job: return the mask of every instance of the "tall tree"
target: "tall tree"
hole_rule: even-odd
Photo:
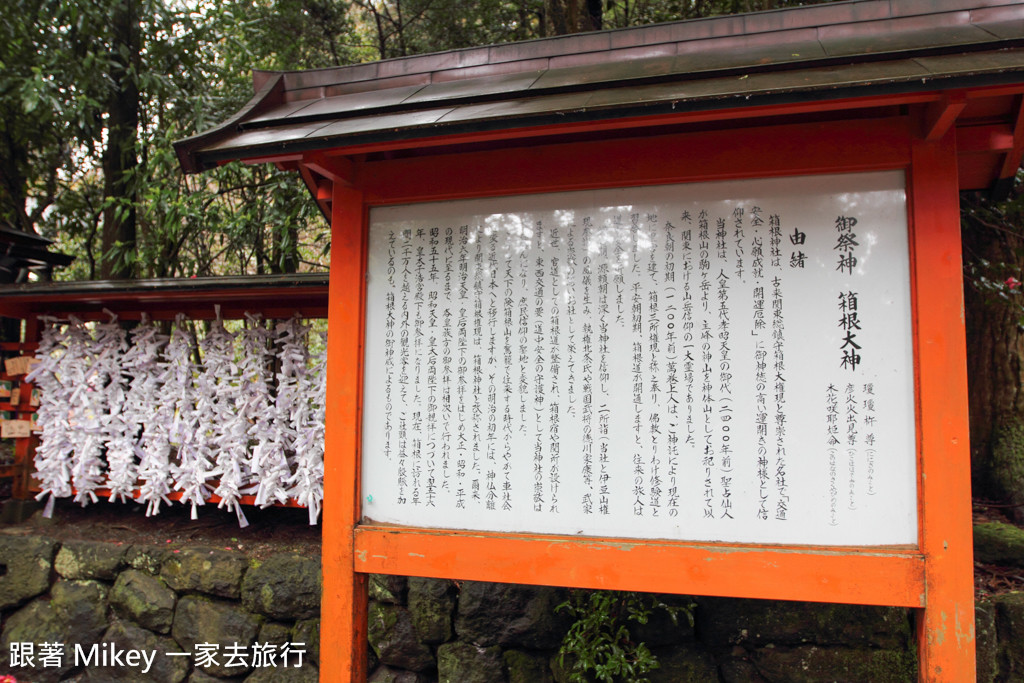
[[[115,259],[115,245],[134,245],[136,241],[136,220],[138,200],[138,184],[134,173],[138,166],[137,150],[140,107],[140,90],[137,76],[141,69],[141,42],[137,0],[115,0],[110,17],[110,39],[108,47],[109,85],[105,107],[107,112],[106,143],[102,156],[105,205],[103,213],[101,278],[131,278],[135,270],[131,261],[125,258]]]
[[[334,33],[339,40],[326,59],[319,48],[300,51],[295,45],[313,45],[316,40],[296,41],[294,36],[268,30],[272,2],[203,3],[194,10],[168,0],[98,0],[89,4],[68,0],[14,0],[16,9],[0,21],[0,208],[0,221],[59,239],[61,248],[82,255],[69,275],[76,277],[172,276],[299,269],[308,263],[320,268],[327,237],[323,223],[298,179],[270,168],[248,169],[230,166],[187,184],[171,151],[171,142],[223,120],[251,96],[251,67],[300,68],[328,63],[348,49],[343,24],[323,23],[320,34]],[[312,24],[305,0],[297,0],[291,16]],[[319,56],[321,64],[284,64],[285,59],[304,59]],[[279,187],[276,193],[258,198],[258,188]]]
[[[961,198],[965,273],[965,306],[968,355],[969,404],[973,483],[976,496],[1009,505],[1008,511],[1020,521],[1024,521],[1024,288],[1024,190],[1019,183],[1008,201],[995,203],[978,194],[966,194]]]

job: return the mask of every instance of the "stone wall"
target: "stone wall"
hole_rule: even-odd
[[[228,548],[133,546],[0,534],[0,673],[13,673],[19,681],[253,681],[315,681],[318,677],[320,557],[283,552],[258,559]],[[662,665],[648,676],[652,683],[823,681],[916,681],[916,656],[911,613],[905,609],[792,603],[753,600],[659,596],[666,604],[692,608],[693,623],[684,617],[673,624],[665,610],[655,611],[647,625],[630,624],[630,639],[647,643]],[[570,597],[567,589],[396,577],[372,576],[370,586],[368,655],[373,683],[565,683],[571,661],[561,662],[556,652],[572,618],[556,607]],[[1008,595],[978,605],[979,682],[1024,680],[1024,595]],[[11,660],[27,656],[23,643],[32,643],[33,667],[13,667]],[[62,644],[62,657],[53,656],[52,643]]]
[[[12,673],[20,682],[44,683],[62,680],[102,683],[151,681],[200,683],[227,679],[254,683],[318,681],[320,558],[281,553],[259,561],[235,550],[221,548],[136,546],[71,540],[61,544],[45,537],[0,536],[0,673]],[[33,666],[14,666],[30,655]]]

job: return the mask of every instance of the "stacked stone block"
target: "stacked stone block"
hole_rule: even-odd
[[[29,682],[74,681],[78,683],[247,681],[292,683],[318,680],[321,577],[319,555],[282,552],[258,559],[226,548],[134,545],[52,539],[0,533],[0,671]],[[835,681],[901,682],[918,680],[912,611],[896,608],[780,602],[726,598],[660,596],[678,606],[694,604],[694,623],[684,618],[674,622],[657,610],[646,625],[630,623],[630,639],[648,644],[661,665],[647,676],[651,683],[761,683]],[[568,589],[371,575],[368,656],[371,683],[567,683],[572,660],[559,657],[558,648],[571,623],[566,611],[556,608],[569,597]],[[1024,594],[1008,594],[977,603],[978,681],[986,683],[1024,679]],[[201,666],[195,657],[169,656],[211,646],[219,652],[262,646],[278,649],[303,643],[301,666],[293,655],[287,666],[241,666],[222,656]],[[75,666],[69,654],[76,646],[159,652],[147,674],[126,666]],[[66,654],[60,666],[11,667],[11,644],[24,643],[62,643]]]

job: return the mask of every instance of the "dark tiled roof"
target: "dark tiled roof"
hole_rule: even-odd
[[[52,245],[52,241],[37,235],[28,233],[5,226],[0,226],[0,283],[14,282],[29,271],[48,272],[55,266],[68,266],[75,258],[62,253],[49,251],[48,247]]]
[[[471,132],[699,111],[737,109],[760,105],[855,98],[881,94],[909,94],[1024,82],[1024,4],[1018,0],[861,0],[577,35],[453,51],[337,68],[295,72],[257,72],[254,79],[259,91],[240,113],[220,126],[175,145],[185,170],[198,171],[225,160],[266,158],[315,150],[436,137]]]

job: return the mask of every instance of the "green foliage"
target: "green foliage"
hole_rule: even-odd
[[[251,69],[308,69],[543,37],[550,35],[800,4],[797,0],[319,0],[91,0],[6,0],[0,26],[0,223],[57,240],[56,248],[80,257],[62,278],[91,279],[106,275],[152,277],[281,272],[325,268],[329,241],[328,227],[296,174],[269,167],[226,166],[190,179],[182,176],[171,142],[207,129],[232,116],[252,95]]]
[[[978,194],[965,194],[961,196],[962,226],[969,236],[964,241],[964,271],[966,283],[981,295],[986,306],[1009,309],[1016,318],[1018,327],[1024,328],[1024,234],[1019,226],[1024,225],[1024,175],[1019,171],[1009,195],[1004,201],[996,202]],[[986,239],[976,239],[983,234]]]
[[[656,610],[664,610],[676,625],[681,613],[693,624],[692,607],[671,606],[661,601],[654,595],[624,591],[595,591],[573,590],[568,600],[555,609],[568,612],[575,620],[563,640],[559,652],[559,662],[563,667],[570,663],[569,680],[573,683],[605,682],[645,683],[645,675],[659,666],[656,658],[643,642],[634,642],[628,627],[629,621],[645,625]]]

